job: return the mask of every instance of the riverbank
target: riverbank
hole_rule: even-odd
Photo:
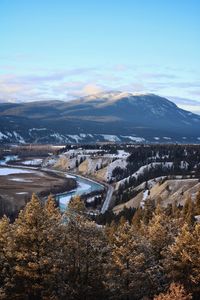
[[[98,210],[101,210],[101,206],[106,207],[103,200],[108,198],[109,187],[104,183],[92,178],[85,177],[80,174],[70,173],[56,169],[46,168],[25,164],[19,164],[21,160],[16,162],[16,157],[12,156],[10,161],[6,156],[5,161],[1,162],[1,168],[5,167],[13,172],[11,174],[7,174],[4,178],[5,182],[3,186],[8,188],[3,194],[0,188],[0,195],[7,199],[7,202],[11,202],[18,203],[17,206],[21,207],[30,200],[31,195],[34,191],[40,198],[46,198],[50,193],[54,195],[59,204],[61,210],[65,210],[71,198],[77,195],[83,196],[85,200],[89,197],[94,199],[97,196],[101,195],[102,201],[98,206]],[[11,178],[12,174],[14,178]]]
[[[76,181],[72,178],[68,178],[55,173],[50,171],[44,171],[37,169],[28,167],[20,166],[10,166],[5,164],[0,166],[0,215],[5,214],[9,216],[13,216],[17,215],[18,211],[23,208],[30,199],[33,193],[37,194],[41,198],[48,196],[50,194],[55,194],[64,192],[72,190],[77,187]]]

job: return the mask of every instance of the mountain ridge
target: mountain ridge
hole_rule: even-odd
[[[12,143],[13,131],[16,132],[24,142],[51,142],[55,143],[62,142],[73,142],[73,139],[69,138],[70,135],[78,135],[78,142],[88,142],[105,141],[104,135],[116,136],[116,140],[123,142],[134,141],[133,137],[137,137],[146,142],[165,141],[164,137],[169,137],[169,141],[174,142],[199,142],[200,132],[200,116],[180,108],[174,103],[167,99],[154,94],[138,94],[119,92],[107,92],[84,97],[67,102],[60,100],[54,100],[37,102],[37,101],[22,103],[0,103],[0,130],[1,134],[0,139],[0,143]],[[130,139],[119,138],[122,136],[130,136]],[[35,135],[30,133],[35,129]],[[18,142],[15,138],[13,142]],[[83,138],[85,134],[87,138]],[[40,134],[43,130],[43,135]]]

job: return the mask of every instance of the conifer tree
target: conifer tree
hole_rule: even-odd
[[[154,211],[156,207],[155,205],[155,201],[151,199],[147,199],[145,202],[143,214],[143,220],[144,224],[148,224],[148,223],[152,217]]]
[[[194,217],[195,213],[194,204],[191,198],[192,197],[188,197],[184,205],[183,210],[183,214],[182,214],[185,221],[191,226],[193,225],[195,220]]]
[[[66,213],[66,223],[64,252],[66,258],[65,261],[65,274],[66,282],[68,285],[67,299],[102,299],[104,294],[104,265],[106,262],[106,240],[104,232],[101,228],[97,227],[95,223],[88,220],[85,214],[85,207],[79,196],[72,199]]]
[[[108,268],[107,275],[107,283],[110,291],[114,299],[139,299],[143,296],[148,294],[147,290],[150,288],[153,292],[152,285],[153,279],[150,273],[150,269],[152,268],[153,262],[152,254],[149,248],[147,243],[138,236],[133,228],[127,222],[120,225],[117,231],[114,235],[111,247],[112,252],[111,253],[110,261],[107,267]]]
[[[56,204],[55,200],[52,195],[49,195],[47,201],[45,203],[45,211],[48,216],[49,217],[53,219],[60,219],[61,216],[60,211]]]
[[[180,234],[178,236],[175,241],[175,243],[170,246],[168,253],[166,253],[165,267],[168,274],[171,279],[177,282],[181,283],[190,291],[196,293],[200,298],[200,224],[196,224],[194,230],[191,229],[188,224],[185,224],[181,230]]]
[[[52,299],[59,299],[55,293],[57,286],[55,290],[55,284],[57,283],[56,276],[59,269],[57,265],[57,255],[60,244],[57,244],[56,233],[54,226],[57,228],[58,223],[52,223],[52,217],[47,212],[50,205],[49,201],[45,211],[37,197],[33,194],[31,201],[27,205],[25,209],[21,211],[18,217],[12,226],[13,234],[13,238],[10,251],[10,255],[12,260],[12,273],[7,283],[4,287],[5,296],[10,299],[45,299],[45,297],[55,297]]]
[[[162,258],[161,252],[168,246],[173,242],[173,230],[172,228],[174,224],[172,222],[170,218],[171,217],[166,216],[160,205],[158,205],[153,216],[148,225],[144,226],[143,231],[145,236],[148,240],[149,241],[154,252],[154,254],[158,260]]]
[[[12,237],[11,232],[11,226],[8,218],[4,216],[0,221],[0,298],[3,298],[3,292],[2,288],[6,282],[8,273],[10,273],[11,269],[11,265],[9,264],[10,262],[8,257],[9,255],[9,245],[11,241]]]
[[[143,219],[143,212],[142,208],[138,208],[135,213],[132,219],[132,223],[131,221],[132,225],[136,228],[136,230],[140,228],[142,217]]]
[[[180,211],[178,207],[177,201],[174,201],[172,205],[172,217],[175,218],[179,218],[180,216]]]
[[[107,237],[109,242],[112,242],[113,240],[114,235],[117,230],[118,227],[116,223],[114,222],[116,221],[112,221],[110,225],[106,225],[105,229],[105,233]]]
[[[53,197],[50,195],[45,203],[44,210],[44,220],[45,228],[48,230],[43,232],[47,240],[44,244],[45,249],[45,254],[43,257],[43,262],[45,265],[44,279],[45,285],[45,290],[43,293],[43,297],[47,297],[47,300],[50,294],[55,299],[60,299],[65,295],[67,288],[62,275],[63,271],[63,262],[65,258],[62,250],[64,246],[64,230],[65,224],[63,224],[62,216],[58,207]]]

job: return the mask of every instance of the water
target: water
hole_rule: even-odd
[[[3,160],[0,160],[0,165],[4,165],[3,166],[7,164],[8,162],[17,160],[18,158],[18,156],[16,155],[8,155],[6,156],[5,156]]]
[[[104,186],[98,183],[81,177],[77,175],[75,176],[66,175],[66,177],[70,178],[70,177],[75,179],[77,183],[77,188],[74,190],[61,194],[56,196],[56,198],[59,202],[59,204],[61,211],[63,211],[67,208],[68,204],[72,197],[79,195],[90,194],[91,192],[102,191],[104,188]],[[14,155],[6,155],[3,160],[0,160],[0,166],[4,166],[11,161],[17,160],[18,158],[18,156]]]
[[[68,176],[73,178],[76,179],[77,185],[78,185],[76,189],[68,192],[61,195],[57,195],[56,199],[59,201],[59,206],[61,210],[62,211],[63,211],[67,208],[68,204],[72,197],[79,195],[80,196],[86,194],[88,194],[95,191],[102,191],[104,188],[104,186],[100,184],[81,177],[79,176]]]

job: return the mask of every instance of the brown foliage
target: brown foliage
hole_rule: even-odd
[[[191,294],[188,294],[185,290],[183,286],[183,285],[176,283],[172,283],[169,288],[167,292],[166,293],[162,293],[155,297],[154,296],[154,300],[188,300],[192,299],[192,298]]]

